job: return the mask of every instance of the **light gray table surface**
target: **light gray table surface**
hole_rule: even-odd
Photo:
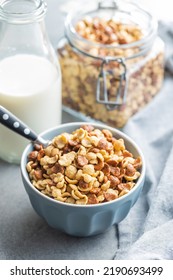
[[[173,100],[173,80],[171,75],[167,74],[161,91],[155,99],[144,109],[133,117],[124,128],[125,132],[136,140],[143,150],[147,163],[147,169],[146,180],[143,193],[125,220],[118,226],[112,226],[109,230],[102,234],[93,237],[85,238],[72,237],[49,227],[33,210],[23,186],[19,166],[10,164],[0,160],[0,259],[69,259],[87,259],[91,260],[104,259],[108,260],[113,259],[173,259],[173,241],[171,232],[173,229],[173,191],[172,175],[173,171],[173,112],[172,108]],[[50,39],[54,47],[56,47],[59,39],[63,34],[63,25],[64,15],[62,11],[63,0],[47,0],[48,6],[48,10],[46,20],[46,24]],[[170,47],[168,51],[172,52],[173,48],[173,37],[165,24],[162,28],[162,33],[163,37]],[[62,122],[76,121],[77,119],[63,112],[62,117]]]

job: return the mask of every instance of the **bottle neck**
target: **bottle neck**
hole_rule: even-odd
[[[20,53],[26,53],[31,54],[40,55],[44,54],[46,48],[49,42],[46,31],[45,30],[45,25],[43,20],[41,21],[28,24],[24,24],[17,25],[4,22],[0,25],[0,59],[5,58],[3,57],[14,55]]]
[[[44,17],[46,10],[46,3],[42,0],[4,0],[0,0],[0,59],[10,56],[23,53],[24,54],[32,54],[47,57],[49,57],[52,52],[52,47],[48,38],[45,26]]]
[[[44,0],[29,0],[31,1],[25,0],[0,0],[0,20],[8,23],[15,24],[26,24],[34,22],[39,21],[42,19],[46,12],[47,8],[47,6]]]

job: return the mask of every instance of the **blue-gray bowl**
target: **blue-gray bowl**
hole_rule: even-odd
[[[21,160],[21,173],[24,186],[34,210],[52,227],[64,232],[70,235],[83,237],[90,236],[102,233],[113,225],[121,222],[126,217],[130,210],[137,200],[141,192],[144,183],[145,175],[145,160],[142,152],[136,143],[129,137],[120,131],[111,127],[105,125],[94,123],[89,123],[96,128],[103,129],[109,129],[115,137],[124,139],[126,148],[136,157],[140,156],[142,159],[142,163],[141,174],[133,189],[129,191],[129,193],[115,200],[99,204],[89,205],[82,205],[70,204],[58,201],[48,197],[35,188],[30,181],[26,168],[28,154],[32,151],[34,145],[30,144],[24,150]],[[63,124],[57,127],[52,128],[40,134],[43,138],[51,140],[54,137],[64,132],[71,132],[75,130],[86,123],[77,122],[79,123],[71,123]]]

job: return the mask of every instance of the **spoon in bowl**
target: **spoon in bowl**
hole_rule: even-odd
[[[2,106],[0,106],[0,123],[5,126],[9,128],[11,130],[19,134],[29,140],[33,142],[41,144],[45,147],[51,142],[48,140],[46,140],[39,136],[23,122],[9,111],[5,108]]]

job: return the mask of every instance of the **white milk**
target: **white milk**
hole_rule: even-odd
[[[47,129],[60,124],[61,120],[61,76],[56,67],[44,58],[33,55],[20,54],[3,59],[0,63],[0,104],[5,107],[22,120],[32,129],[37,133],[39,133]],[[24,139],[23,137],[11,131],[2,125],[0,125],[0,157],[6,161],[19,163],[23,149],[29,141]]]

